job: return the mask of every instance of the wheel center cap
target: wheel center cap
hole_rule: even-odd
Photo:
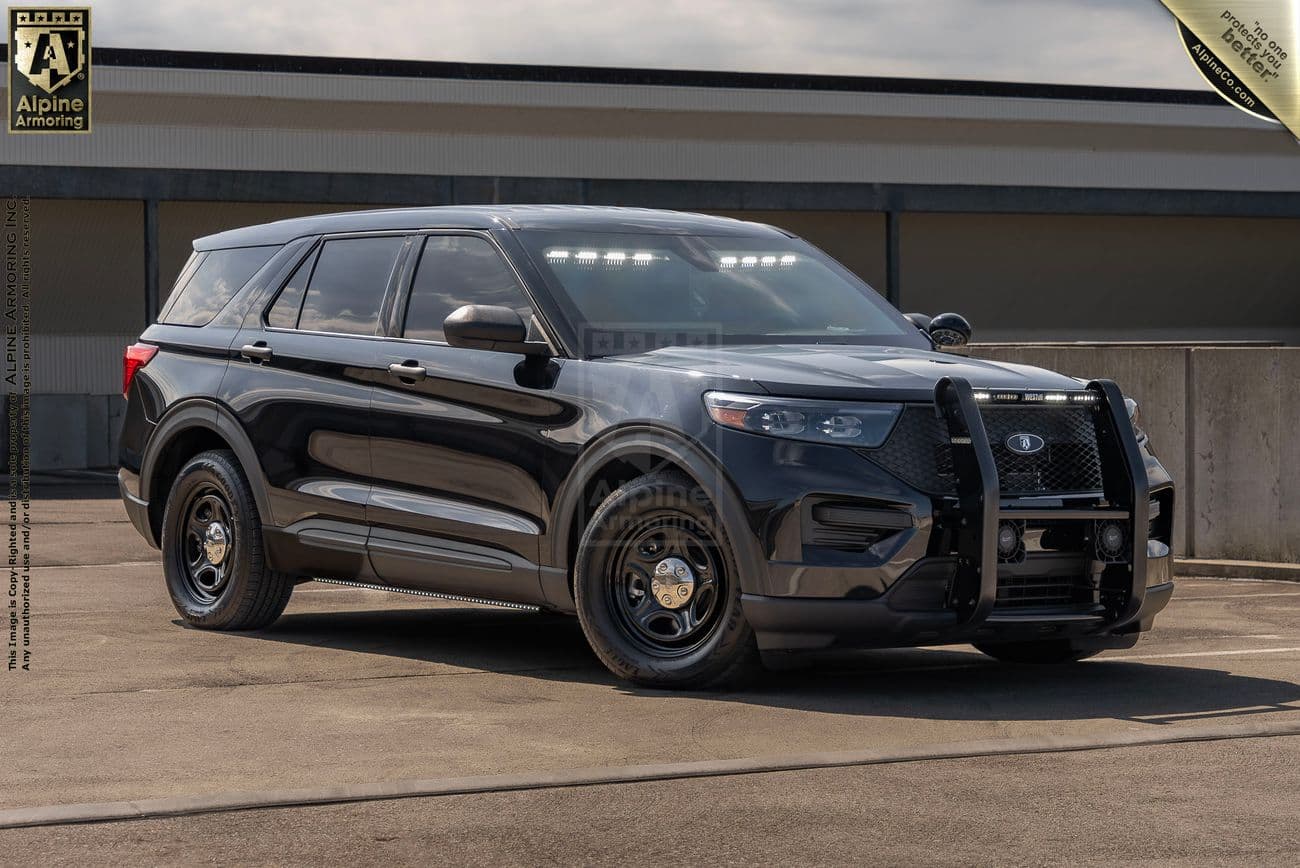
[[[229,550],[229,540],[227,532],[223,525],[218,522],[212,522],[206,529],[203,547],[208,561],[214,565],[221,565]]]
[[[668,557],[657,563],[651,585],[652,593],[657,602],[665,608],[674,610],[685,606],[692,598],[696,582],[693,572],[685,561],[676,557]]]

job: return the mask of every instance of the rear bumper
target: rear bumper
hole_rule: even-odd
[[[158,548],[159,544],[153,533],[149,517],[149,503],[133,493],[133,489],[138,488],[138,477],[125,468],[121,468],[118,472],[119,493],[128,517],[135,528],[153,547]]]

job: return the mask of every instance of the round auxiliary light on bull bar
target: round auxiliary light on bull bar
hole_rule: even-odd
[[[1099,524],[1096,537],[1098,552],[1104,560],[1117,560],[1123,555],[1127,537],[1124,526],[1120,523],[1115,521],[1106,521]]]
[[[1009,521],[1003,521],[999,524],[997,536],[997,547],[999,558],[1006,560],[1014,558],[1017,554],[1021,545],[1021,531],[1016,523]]]

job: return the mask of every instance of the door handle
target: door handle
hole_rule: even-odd
[[[427,375],[427,369],[411,359],[402,363],[393,363],[388,366],[389,373],[403,381],[411,383],[425,379]]]
[[[240,352],[241,356],[251,361],[258,362],[265,362],[271,360],[273,354],[272,350],[265,341],[259,341],[255,343],[243,345]]]

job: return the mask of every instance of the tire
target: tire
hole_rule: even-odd
[[[1075,662],[1094,656],[1098,651],[1078,648],[1068,640],[1061,639],[1005,643],[975,643],[975,647],[981,652],[1002,662],[1022,664],[1059,664]]]
[[[584,634],[599,659],[614,675],[647,687],[693,689],[737,684],[760,668],[755,634],[741,612],[741,590],[735,556],[718,513],[699,487],[678,472],[660,472],[641,477],[615,490],[596,511],[582,535],[575,564],[575,603]],[[670,584],[654,589],[655,572],[665,561],[671,564],[664,576]],[[670,607],[661,606],[662,592],[669,592]],[[675,571],[684,565],[690,586]]]
[[[268,569],[264,557],[261,525],[250,486],[232,452],[214,449],[195,456],[180,470],[169,493],[164,514],[162,537],[163,566],[167,587],[176,610],[187,623],[200,628],[219,630],[253,630],[268,626],[282,614],[294,586],[293,576]]]

